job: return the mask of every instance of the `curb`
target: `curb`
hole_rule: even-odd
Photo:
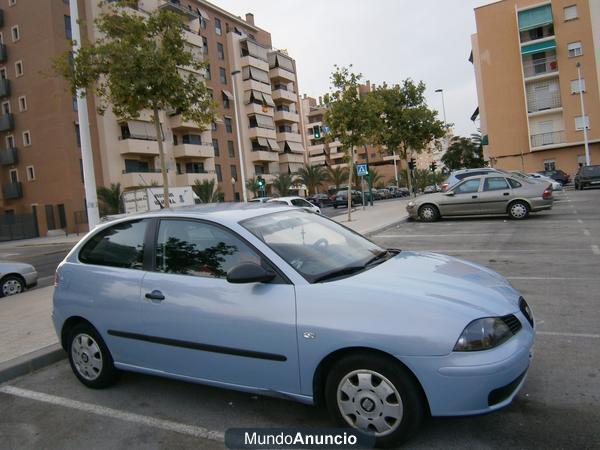
[[[408,214],[407,216],[397,220],[392,223],[379,226],[375,228],[368,230],[362,234],[367,237],[372,237],[372,236],[388,229],[393,228],[399,225],[399,224],[407,222],[409,218]]]
[[[66,358],[66,353],[58,343],[41,348],[33,352],[26,354],[4,362],[0,364],[0,383],[2,383],[45,367]]]

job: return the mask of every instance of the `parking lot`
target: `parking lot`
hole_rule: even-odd
[[[560,193],[552,211],[535,214],[525,221],[511,221],[506,218],[456,219],[433,223],[403,222],[371,237],[386,247],[440,252],[471,260],[496,270],[508,278],[522,293],[534,310],[538,330],[533,363],[523,389],[510,407],[490,415],[466,418],[437,418],[426,421],[419,435],[407,444],[406,448],[590,448],[600,447],[600,259],[600,189]],[[101,391],[87,389],[77,381],[66,360],[0,386],[0,448],[211,448],[223,448],[222,433],[229,427],[331,426],[325,411],[291,402],[135,374],[124,374],[115,387]]]

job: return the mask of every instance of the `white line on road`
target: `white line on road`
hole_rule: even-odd
[[[599,249],[598,245],[591,245],[591,247],[593,254],[598,255],[600,255],[600,247]]]
[[[585,338],[600,339],[600,334],[596,334],[574,333],[554,332],[544,331],[536,331],[536,335],[556,336],[563,337]]]
[[[583,224],[583,221],[581,219],[577,219],[577,221],[579,224]]]
[[[586,229],[584,229],[583,232],[585,236],[590,236],[590,231]]]
[[[220,442],[224,442],[224,435],[222,432],[212,431],[202,427],[194,426],[133,413],[118,410],[101,406],[29,390],[11,386],[5,386],[0,388],[0,393],[4,393],[10,395],[73,409],[114,419],[121,420],[164,430],[193,436],[199,438]]]
[[[471,236],[491,236],[495,237],[502,236],[508,237],[513,236],[513,234],[489,233],[454,233],[452,234],[412,234],[382,235],[375,235],[372,237],[379,238],[414,238],[427,237],[425,238],[434,237],[451,237],[458,236],[456,237]]]
[[[562,280],[591,281],[595,281],[599,280],[598,278],[584,277],[538,277],[516,276],[512,277],[510,276],[505,277],[510,280]]]

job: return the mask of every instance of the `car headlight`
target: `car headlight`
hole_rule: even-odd
[[[483,318],[475,320],[468,324],[457,341],[454,347],[454,351],[478,351],[490,349],[498,346],[510,338],[521,328],[520,323],[515,317],[516,323],[509,322],[515,316],[512,316],[508,321],[507,318],[493,317]]]
[[[407,206],[409,207],[413,207],[417,204],[413,201],[410,201]]]

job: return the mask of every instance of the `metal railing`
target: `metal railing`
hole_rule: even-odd
[[[18,152],[16,148],[9,148],[5,149],[1,149],[0,152],[0,165],[13,165],[18,163]]]
[[[555,55],[549,57],[541,59],[534,60],[524,61],[523,66],[524,76],[525,78],[556,72],[558,71],[558,64],[557,59]]]
[[[530,136],[531,143],[531,147],[541,147],[547,145],[560,144],[565,142],[565,134],[563,130],[551,132],[538,134]]]
[[[121,174],[136,173],[161,173],[161,169],[147,168],[138,168],[134,169],[124,169]]]

